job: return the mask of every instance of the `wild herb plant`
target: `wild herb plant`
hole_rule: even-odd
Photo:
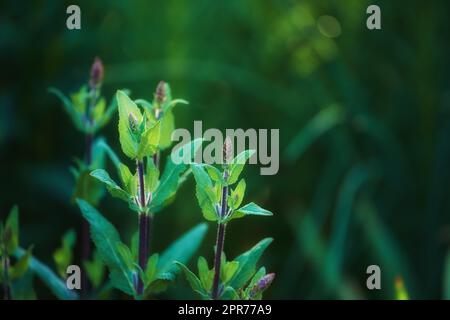
[[[109,268],[112,286],[136,298],[144,298],[151,294],[164,290],[170,282],[175,280],[177,269],[172,261],[179,260],[186,262],[197,249],[206,231],[206,224],[201,224],[186,233],[159,256],[156,252],[149,257],[150,239],[150,232],[154,214],[172,201],[179,186],[185,181],[189,162],[201,144],[201,139],[194,140],[171,153],[164,168],[164,172],[160,176],[159,163],[159,152],[170,145],[169,140],[174,127],[173,123],[172,108],[178,103],[185,100],[172,100],[168,83],[159,83],[153,103],[142,100],[132,101],[124,91],[118,91],[116,95],[119,113],[119,123],[118,127],[121,149],[126,156],[135,162],[136,173],[132,174],[127,165],[119,161],[117,157],[115,164],[121,184],[117,184],[104,169],[98,169],[91,172],[91,176],[104,183],[111,195],[126,202],[131,210],[137,213],[138,221],[138,230],[129,247],[123,243],[117,230],[101,214],[85,201],[80,199],[78,203],[85,219],[90,223],[93,240],[102,259]],[[174,163],[173,159],[185,159]]]
[[[214,266],[210,269],[204,256],[198,259],[198,277],[181,262],[176,263],[182,269],[193,290],[204,299],[261,299],[263,291],[268,288],[276,276],[272,273],[267,274],[263,266],[256,272],[256,264],[262,253],[272,241],[271,237],[261,241],[251,249],[231,261],[227,261],[224,251],[226,225],[232,220],[250,215],[271,216],[271,212],[252,202],[248,204],[241,206],[245,194],[246,184],[244,179],[238,180],[247,160],[254,154],[255,150],[246,150],[237,155],[234,159],[231,159],[232,149],[231,139],[227,137],[224,143],[223,152],[223,160],[222,171],[211,165],[194,163],[190,165],[196,181],[196,195],[204,217],[208,221],[217,222],[217,238],[215,247]],[[230,187],[237,183],[234,189]]]
[[[78,198],[83,199],[96,207],[104,194],[104,190],[101,184],[90,176],[90,171],[104,167],[104,158],[105,152],[108,148],[104,139],[95,135],[109,122],[117,109],[117,105],[114,99],[106,108],[106,99],[101,95],[101,91],[104,77],[104,67],[102,61],[96,57],[90,71],[90,76],[87,85],[83,85],[79,90],[68,98],[59,90],[51,87],[50,91],[60,98],[66,111],[77,129],[83,133],[85,141],[84,159],[75,159],[76,167],[70,168],[76,180],[72,201]],[[83,272],[82,289],[86,294],[90,283],[98,283],[98,279],[103,273],[103,266],[96,253],[93,254],[93,259],[91,259],[91,246],[89,238],[89,225],[83,219],[81,231],[81,244],[82,252],[81,257],[86,273]],[[54,259],[60,275],[65,279],[65,273],[60,272],[67,267],[72,260],[72,250],[73,244],[68,248],[67,243],[68,239],[64,239],[62,248],[54,253]]]

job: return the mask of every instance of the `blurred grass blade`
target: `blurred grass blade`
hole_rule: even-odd
[[[363,185],[369,178],[371,174],[370,170],[365,166],[357,165],[350,170],[343,183],[340,189],[337,202],[336,211],[333,222],[331,238],[330,239],[330,245],[327,260],[327,267],[331,269],[330,273],[337,277],[340,277],[342,270],[342,265],[346,249],[346,239],[349,234],[349,227],[354,206],[358,193]]]
[[[383,273],[383,277],[387,283],[393,283],[400,274],[406,283],[408,283],[409,291],[417,298],[419,291],[416,284],[416,279],[409,267],[408,261],[405,256],[402,249],[397,241],[387,227],[378,216],[376,209],[369,199],[363,198],[358,203],[356,209],[357,220],[361,226],[362,230],[373,250],[372,258],[376,260]],[[395,292],[388,292],[389,295],[394,296]]]
[[[344,112],[340,106],[334,104],[322,110],[309,121],[306,125],[292,140],[287,147],[284,154],[285,159],[290,162],[293,162],[302,156],[302,155],[312,143],[325,133],[334,127],[343,122],[344,118]]]
[[[327,256],[326,246],[320,235],[316,225],[310,214],[305,214],[300,221],[291,225],[297,225],[295,232],[297,236],[296,240],[303,253],[312,264],[316,273],[315,276],[324,284],[324,291],[321,292],[322,295],[329,293],[335,295],[340,299],[357,299],[361,298],[359,294],[342,277],[338,278],[333,275],[327,267],[326,255]]]

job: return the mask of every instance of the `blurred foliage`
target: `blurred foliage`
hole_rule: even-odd
[[[269,298],[396,298],[396,278],[401,277],[410,299],[449,297],[449,258],[445,259],[450,244],[450,145],[449,36],[449,3],[445,1],[375,1],[382,9],[382,31],[369,31],[365,26],[368,0],[322,1],[174,1],[21,1],[5,0],[0,5],[0,137],[1,221],[15,202],[21,207],[21,242],[25,248],[34,243],[33,254],[51,266],[53,250],[60,246],[63,233],[70,228],[80,228],[81,214],[70,202],[73,183],[69,170],[73,158],[83,156],[84,141],[71,125],[58,100],[46,90],[52,85],[64,92],[74,92],[88,80],[90,63],[96,55],[105,62],[104,96],[111,97],[118,88],[129,88],[135,97],[152,98],[153,89],[160,79],[170,82],[175,95],[185,97],[191,105],[175,110],[176,126],[192,129],[194,120],[203,120],[203,128],[280,128],[281,171],[275,176],[260,176],[258,166],[249,166],[246,177],[248,198],[275,213],[271,220],[238,221],[228,233],[225,250],[232,257],[244,251],[262,238],[269,236],[275,239],[261,263],[278,274],[265,296]],[[157,221],[154,227],[159,230],[152,249],[158,252],[190,227],[203,220],[194,195],[194,183],[191,177],[177,195],[177,199]],[[115,224],[132,232],[135,221],[129,218],[125,204],[109,199],[100,203],[101,211]],[[78,3],[82,13],[82,31],[70,31],[65,28],[66,6]],[[367,265],[378,264],[382,272],[382,291],[368,291],[365,286]],[[102,133],[115,150],[119,150],[115,116]],[[199,252],[211,262],[214,232],[210,231]],[[188,287],[166,292],[168,298],[191,297]],[[38,297],[53,297],[45,287],[36,283]]]

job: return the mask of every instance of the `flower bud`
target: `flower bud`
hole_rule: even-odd
[[[155,94],[156,101],[160,104],[161,104],[165,101],[166,97],[166,84],[164,81],[160,81],[157,86]]]
[[[100,58],[96,57],[90,71],[90,79],[89,83],[92,89],[93,88],[97,88],[101,86],[103,80],[104,74],[104,67],[102,62]]]
[[[232,142],[230,137],[228,136],[227,136],[224,142],[223,149],[223,159],[225,165],[231,161],[233,149],[232,148]]]
[[[129,113],[129,115],[128,120],[130,129],[134,132],[136,132],[138,127],[138,119],[131,113]]]
[[[251,296],[249,297],[253,297],[267,289],[271,284],[273,281],[275,277],[275,273],[271,273],[264,276],[260,279],[257,282],[251,289],[249,295]]]

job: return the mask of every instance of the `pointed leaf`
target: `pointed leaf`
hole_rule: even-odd
[[[91,176],[106,184],[108,190],[111,194],[113,196],[121,199],[125,201],[128,201],[129,197],[128,193],[119,187],[115,181],[111,179],[109,175],[105,170],[101,169],[96,169],[90,173]]]
[[[157,152],[160,138],[161,121],[157,121],[153,126],[147,128],[143,133],[141,137],[141,140],[138,147],[137,158],[141,159],[145,156],[151,156]]]
[[[5,224],[4,230],[5,244],[9,255],[13,254],[19,244],[19,211],[17,206],[14,206],[11,210]]]
[[[11,280],[14,280],[19,278],[23,276],[26,272],[28,270],[32,255],[32,247],[30,247],[25,253],[25,254],[21,256],[10,270],[10,276]]]
[[[108,267],[110,271],[110,276],[113,286],[121,290],[126,293],[134,296],[135,292],[132,272],[128,268],[117,249],[119,244],[121,242],[119,234],[113,225],[107,220],[94,208],[86,202],[78,198],[77,202],[84,218],[89,222],[91,231],[91,237],[98,250],[99,254],[103,261]]]
[[[65,96],[61,91],[55,88],[49,88],[48,91],[53,94],[57,96],[61,101],[65,110],[65,111],[69,116],[77,129],[83,132],[85,131],[82,123],[81,118],[77,111],[75,109],[70,99]]]
[[[184,264],[177,261],[175,263],[178,268],[182,270],[184,272],[185,276],[193,290],[201,293],[206,295],[207,294],[204,290],[200,281],[196,275],[187,268]]]
[[[230,199],[229,203],[229,207],[233,210],[237,209],[241,204],[243,200],[245,194],[246,184],[244,179],[241,179],[235,189],[231,191]]]
[[[160,255],[158,263],[156,277],[166,279],[174,279],[177,271],[178,270],[174,264],[174,261],[178,261],[182,263],[186,263],[199,247],[205,235],[208,227],[205,223],[201,223],[184,234],[173,243]]]
[[[168,159],[158,186],[153,196],[153,198],[150,204],[150,211],[154,213],[162,209],[174,196],[181,182],[181,176],[186,169],[188,165],[200,146],[203,140],[204,139],[196,139],[184,145],[180,148],[173,151]],[[173,159],[182,160],[182,161],[174,163]]]
[[[256,204],[252,202],[248,204],[247,204],[235,211],[232,215],[229,220],[230,220],[243,217],[247,215],[271,216],[273,216],[272,212],[262,208]]]
[[[239,267],[230,282],[230,286],[234,288],[242,288],[251,278],[254,274],[256,270],[256,264],[259,259],[264,251],[269,245],[273,240],[272,238],[265,238],[248,251],[238,257],[234,261],[239,262]]]
[[[129,158],[134,159],[137,157],[138,151],[138,144],[136,140],[133,135],[130,125],[129,120],[131,115],[136,120],[139,125],[143,119],[141,112],[135,103],[129,98],[127,94],[119,90],[116,94],[119,112],[119,138],[122,150]]]
[[[31,257],[29,267],[44,283],[52,292],[57,298],[64,300],[73,300],[78,299],[78,294],[75,292],[70,290],[66,287],[66,283],[59,278],[53,271],[34,257]],[[19,247],[16,250],[14,254],[18,259],[27,254],[27,251]]]
[[[215,205],[218,199],[216,199],[216,194],[213,188],[212,182],[209,176],[204,169],[203,165],[193,163],[195,164],[191,164],[191,168],[194,175],[196,182],[196,195],[198,202],[203,214],[204,218],[210,221],[217,221],[218,217],[215,209]]]
[[[166,112],[164,112],[161,121],[161,129],[159,147],[162,150],[169,148],[173,141],[171,140],[172,134],[175,129],[175,123],[173,113],[170,111]]]
[[[225,283],[229,282],[234,275],[238,269],[239,265],[239,262],[235,261],[230,261],[232,262],[229,262],[225,265],[224,270],[222,277],[222,282]]]
[[[255,152],[255,150],[245,150],[239,154],[231,161],[229,171],[229,176],[227,181],[229,185],[231,185],[235,183],[238,179],[247,161]]]

